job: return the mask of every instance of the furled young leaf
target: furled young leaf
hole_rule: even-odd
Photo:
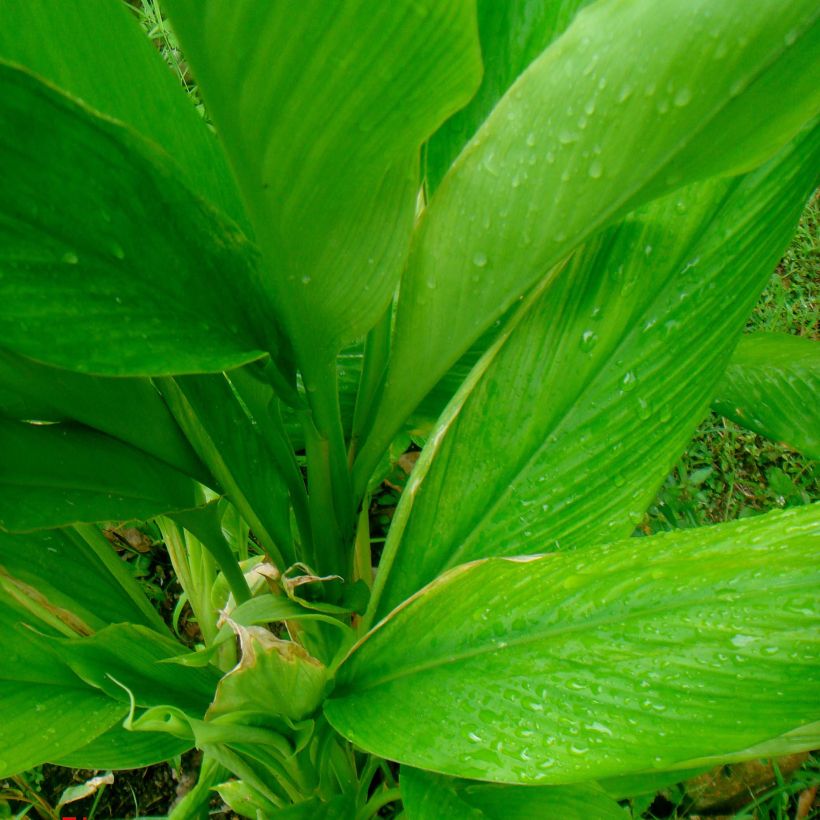
[[[482,820],[534,820],[538,818],[560,818],[564,820],[626,820],[628,813],[594,783],[588,783],[575,787],[547,786],[543,787],[498,785],[455,779],[403,765],[400,777],[402,799],[408,820],[438,820],[443,817]]]
[[[817,4],[811,0],[715,3],[711,0],[634,1],[606,0],[585,8],[566,31],[520,76],[458,158],[422,216],[402,282],[389,367],[370,439],[362,448],[355,487],[363,487],[374,464],[404,418],[455,361],[492,322],[577,245],[607,223],[660,194],[713,174],[735,174],[755,167],[792,138],[820,109],[820,88],[809,68],[820,45]]]
[[[58,527],[74,523],[137,518],[144,519],[163,512],[192,508],[197,505],[194,482],[173,468],[141,451],[102,433],[72,424],[40,425],[0,420],[0,529],[21,532]]]
[[[258,297],[252,296],[251,278],[256,264],[255,252],[237,228],[188,190],[165,153],[115,121],[104,119],[21,69],[0,62],[0,290],[0,345],[18,354],[77,371],[109,375],[151,375],[219,371],[261,357],[267,332],[258,332]]]
[[[473,9],[467,0],[421,4],[413,0],[373,3],[366,0],[301,4],[209,2],[205,8],[195,0],[173,0],[167,4],[209,109],[234,167],[266,264],[260,280],[294,342],[303,367],[317,356],[327,361],[342,341],[359,338],[382,314],[395,287],[405,256],[413,223],[418,185],[419,146],[449,114],[467,101],[479,82],[480,64]]]
[[[72,420],[104,432],[151,454],[204,483],[212,479],[185,439],[156,388],[147,379],[98,377],[43,365],[0,348],[0,416],[17,420],[57,421]]]
[[[158,380],[158,384],[176,419],[199,456],[207,466],[273,558],[283,570],[296,561],[290,527],[287,486],[270,456],[258,429],[239,402],[226,378],[222,374]]]
[[[429,195],[433,193],[466,143],[471,139],[497,102],[528,65],[558,36],[565,30],[577,12],[591,0],[511,0],[501,3],[496,0],[477,0],[477,14],[482,57],[484,68],[481,85],[469,104],[455,114],[432,136],[425,149],[425,179]]]
[[[20,64],[74,97],[81,99],[96,111],[125,123],[172,156],[187,185],[244,227],[244,213],[235,183],[223,153],[214,136],[180,89],[179,78],[168,69],[157,50],[144,35],[130,11],[121,0],[96,0],[92,3],[39,0],[4,0],[0,9],[0,59]]]
[[[123,718],[127,711],[126,707],[83,683],[53,652],[54,641],[43,636],[48,627],[32,615],[19,608],[5,595],[0,605],[0,630],[3,661],[0,665],[0,778],[9,776],[70,752],[89,743]]]
[[[583,248],[526,312],[470,378],[439,423],[403,497],[380,568],[378,586],[385,586],[378,612],[381,617],[446,568],[478,558],[586,546],[630,535],[705,413],[739,332],[793,232],[820,157],[820,130],[808,132],[764,166],[743,178],[697,184],[642,208]]]
[[[816,656],[818,572],[815,559],[820,543],[820,504],[705,529],[683,531],[543,557],[487,559],[456,568],[404,603],[362,640],[338,669],[336,689],[324,709],[332,724],[355,744],[378,756],[451,775],[514,783],[566,783],[649,770],[687,767],[688,761],[708,755],[727,756],[820,718]],[[815,748],[820,736],[804,737],[805,748]]]
[[[777,441],[783,441],[813,459],[820,459],[820,342],[809,339],[782,334],[756,333],[742,338],[719,385],[713,406],[716,411],[745,427]]]
[[[136,605],[133,594],[144,595],[128,573],[132,595],[124,587],[122,580],[114,575],[109,568],[81,537],[72,537],[71,531],[59,530],[13,535],[0,532],[0,574],[6,574],[33,588],[50,603],[73,613],[95,631],[113,622],[133,622],[155,627],[155,620],[148,617],[144,608]],[[120,560],[111,546],[106,544],[116,561]]]

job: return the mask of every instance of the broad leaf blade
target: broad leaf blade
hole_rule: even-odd
[[[49,628],[29,613],[20,609],[5,597],[0,606],[0,634],[2,638],[3,662],[0,666],[0,777],[7,777],[88,744],[124,717],[127,711],[123,704],[113,702],[108,697],[85,685],[53,652],[54,642],[43,636]]]
[[[363,1],[300,4],[211,2],[204,8],[194,0],[168,2],[172,17],[237,176],[267,265],[261,282],[294,341],[301,363],[335,354],[340,342],[360,337],[381,315],[396,285],[412,229],[418,184],[419,146],[447,116],[468,100],[478,81],[480,66],[473,10],[466,0],[423,5],[410,0],[378,3]]]
[[[820,342],[804,338],[780,334],[759,333],[743,337],[728,366],[713,402],[714,410],[743,426],[776,441],[783,441],[813,459],[820,459]]]
[[[469,104],[452,116],[432,137],[425,147],[425,179],[429,193],[434,192],[451,165],[464,146],[473,136],[498,101],[527,66],[555,39],[565,30],[577,12],[591,0],[509,0],[500,3],[495,0],[478,0],[477,11],[479,33],[484,70],[481,85]]]
[[[698,184],[646,206],[584,247],[532,305],[473,373],[436,428],[399,506],[381,564],[377,587],[384,585],[379,618],[448,567],[481,557],[587,546],[630,535],[708,408],[713,392],[747,317],[794,230],[820,154],[820,130],[805,135],[768,164],[743,178]]]
[[[22,65],[103,114],[123,122],[172,156],[187,185],[244,227],[244,214],[236,186],[222,151],[213,134],[185,96],[178,79],[167,67],[130,12],[120,0],[98,0],[94,3],[74,2],[53,3],[49,0],[4,0],[0,9],[0,59]]]
[[[371,468],[402,421],[445,372],[487,327],[570,251],[605,224],[659,195],[715,173],[734,174],[753,168],[791,139],[820,109],[820,87],[812,71],[820,35],[816,2],[799,0],[785,6],[776,0],[750,4],[740,0],[715,5],[711,0],[676,0],[659,4],[651,0],[627,3],[607,0],[584,9],[565,33],[519,77],[454,164],[419,223],[401,288],[391,358],[371,438],[362,448],[355,486],[363,487]],[[759,111],[768,111],[764,128]]]
[[[194,508],[198,503],[195,492],[196,485],[191,479],[151,456],[102,433],[71,424],[39,425],[0,420],[0,529],[15,532],[49,529],[74,523],[148,518],[167,511]]]
[[[815,561],[820,542],[820,505],[705,529],[685,531],[542,557],[483,560],[454,569],[395,610],[355,648],[338,670],[336,690],[324,709],[333,726],[368,752],[410,765],[457,776],[514,783],[567,783],[675,766],[704,755],[726,756],[818,719],[817,684],[818,572]],[[413,709],[396,709],[396,704],[412,703]],[[804,748],[817,743],[816,732]]]
[[[99,430],[147,452],[206,484],[212,479],[187,442],[156,388],[147,379],[98,377],[44,365],[0,348],[0,416],[16,420],[58,421],[71,420]]]
[[[20,69],[0,63],[0,260],[0,344],[13,352],[54,365],[88,373],[135,376],[218,371],[259,358],[265,345],[254,323],[260,308],[250,286],[256,253],[238,229],[197,198],[181,182],[167,155],[120,124],[104,119]]]
[[[401,769],[400,781],[403,804],[409,820],[438,820],[443,817],[495,820],[534,820],[538,818],[560,818],[564,820],[626,820],[628,813],[593,783],[586,783],[578,787],[526,787],[489,784],[455,779],[403,765]]]
[[[21,535],[10,535],[0,532],[0,574],[7,574],[38,591],[49,603],[70,611],[95,630],[114,622],[133,622],[150,626],[154,625],[115,576],[82,539],[72,537],[68,532],[60,529]],[[111,546],[112,555],[119,561]]]

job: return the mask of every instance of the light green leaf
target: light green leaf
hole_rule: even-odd
[[[124,717],[127,709],[83,683],[53,652],[55,642],[43,636],[51,630],[31,614],[20,609],[5,595],[0,605],[0,633],[3,637],[3,662],[0,666],[0,778],[9,776],[66,754],[89,743]]]
[[[137,518],[145,519],[166,511],[194,508],[197,504],[194,481],[169,466],[147,454],[102,433],[71,424],[39,425],[0,420],[0,529],[21,532],[58,527],[74,523]]]
[[[446,568],[478,558],[586,546],[630,535],[703,416],[744,323],[793,232],[820,156],[820,130],[808,133],[761,168],[743,178],[697,184],[646,206],[584,247],[528,309],[526,303],[442,417],[402,497],[381,563],[374,596],[383,587],[379,618]]]
[[[147,379],[98,377],[47,366],[0,349],[0,416],[18,420],[60,421],[72,420],[97,429],[151,454],[204,483],[209,483],[211,477],[190,447],[157,390]]]
[[[40,361],[78,371],[117,376],[219,371],[261,357],[267,331],[257,332],[260,306],[251,285],[256,253],[238,229],[190,192],[179,180],[177,170],[164,153],[122,125],[99,116],[20,69],[0,63],[0,287],[0,344],[11,351]]]
[[[457,567],[396,609],[357,645],[338,670],[336,688],[324,711],[335,728],[364,750],[406,764],[456,776],[514,783],[560,784],[678,766],[707,755],[721,758],[819,719],[817,660],[820,504],[700,530],[689,530],[541,557],[488,559]],[[820,736],[804,737],[805,748],[815,748]],[[413,703],[413,709],[395,709],[395,703]]]
[[[171,155],[188,186],[244,226],[244,213],[235,183],[223,153],[214,136],[180,88],[179,78],[172,73],[121,0],[96,0],[92,3],[43,0],[4,0],[0,9],[0,59],[20,64],[103,114],[125,123]],[[59,47],[47,47],[43,44],[59,44]]]
[[[37,590],[50,604],[70,611],[91,628],[100,629],[110,623],[127,621],[154,626],[154,620],[147,618],[144,609],[137,605],[122,583],[82,538],[62,529],[19,535],[10,535],[0,532],[0,574],[6,574]],[[121,561],[107,541],[106,546],[116,561]],[[132,582],[132,593],[142,595],[141,590]]]
[[[455,114],[432,136],[425,149],[425,177],[428,193],[433,193],[465,144],[471,139],[498,101],[527,66],[555,39],[565,30],[579,9],[588,4],[590,0],[508,0],[500,3],[496,0],[477,0],[477,15],[484,72],[481,85],[469,104]]]
[[[355,478],[356,488],[365,486],[369,472],[405,417],[484,330],[582,241],[609,222],[655,197],[712,174],[735,174],[754,168],[787,142],[820,110],[820,88],[812,69],[820,43],[819,11],[814,0],[763,0],[752,5],[744,0],[668,0],[661,5],[653,0],[603,0],[584,9],[565,32],[515,82],[456,161],[421,218],[401,286],[390,362],[369,440],[362,448]]]
[[[564,820],[627,820],[629,814],[592,782],[578,787],[532,787],[489,784],[466,780],[459,780],[413,768],[402,766],[400,778],[403,804],[409,820],[438,820],[443,817],[459,820],[469,818],[492,820],[534,820],[538,818],[560,818]]]
[[[258,428],[240,403],[223,374],[156,380],[174,416],[198,455],[207,466],[276,563],[283,569],[297,561],[290,526],[287,487],[270,455]]]
[[[809,339],[781,334],[758,333],[743,337],[728,366],[713,402],[713,409],[744,427],[776,441],[783,441],[813,459],[820,459],[820,342]]]
[[[419,147],[450,113],[466,102],[479,82],[480,66],[473,5],[467,0],[420,4],[414,0],[375,3],[364,0],[300,4],[209,2],[205,8],[195,0],[168,0],[168,8],[237,177],[266,263],[261,282],[294,344],[303,368],[317,357],[327,362],[342,341],[357,339],[380,317],[393,293],[408,248],[418,189]]]

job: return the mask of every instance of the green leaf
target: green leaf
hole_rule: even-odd
[[[58,527],[74,523],[137,518],[144,519],[172,510],[188,509],[196,506],[195,485],[189,478],[149,455],[104,434],[82,427],[68,424],[42,425],[13,422],[0,419],[0,529],[21,532]]]
[[[498,101],[527,66],[555,39],[565,30],[577,12],[592,0],[511,0],[500,3],[495,0],[478,0],[477,14],[484,71],[480,87],[468,105],[452,116],[433,136],[427,144],[425,154],[425,179],[429,193],[434,192],[456,157],[467,142],[471,139]]]
[[[168,67],[121,0],[97,0],[93,3],[54,3],[50,0],[4,0],[0,9],[0,59],[20,64],[105,115],[125,123],[171,155],[188,186],[244,226],[244,213],[235,183],[223,153],[214,136],[181,90],[179,80]]]
[[[133,769],[153,765],[183,754],[192,747],[191,743],[165,733],[153,732],[134,732],[126,730],[120,725],[115,725],[89,743],[65,755],[50,759],[51,763],[72,768],[107,769]]]
[[[447,116],[467,101],[480,80],[480,62],[472,4],[466,0],[420,4],[415,1],[290,4],[286,11],[278,4],[237,4],[228,0],[211,1],[205,9],[195,0],[175,0],[167,6],[234,169],[266,263],[261,282],[294,344],[303,367],[318,357],[327,362],[342,342],[360,337],[382,314],[396,285],[412,231],[418,187],[419,147]]]
[[[123,623],[109,626],[92,636],[60,641],[54,651],[81,679],[105,692],[108,697],[119,703],[129,704],[129,697],[123,686],[133,693],[136,703],[139,707],[173,706],[196,718],[202,717],[210,704],[220,675],[211,667],[197,668],[160,662],[178,656],[183,648],[179,642],[141,626]]]
[[[207,466],[281,570],[297,561],[290,529],[288,489],[258,429],[223,374],[157,380],[158,384],[174,416],[198,455]]]
[[[13,352],[57,366],[104,375],[137,376],[222,370],[260,357],[265,343],[253,327],[260,308],[250,282],[256,262],[255,251],[235,226],[220,216],[180,182],[177,170],[162,151],[122,125],[103,118],[19,68],[0,63],[0,265],[0,344]]]
[[[813,459],[820,459],[820,343],[810,339],[781,334],[758,333],[743,337],[728,366],[713,402],[713,409],[744,427],[776,441],[783,441]]]
[[[642,208],[583,248],[528,307],[526,302],[441,419],[406,488],[392,526],[374,591],[379,618],[446,568],[477,558],[586,546],[630,535],[706,411],[738,335],[793,231],[820,156],[820,129],[804,135],[770,162],[743,178],[697,184]]]
[[[210,476],[185,439],[157,390],[148,379],[98,377],[47,366],[0,349],[0,416],[18,420],[60,421],[72,420],[104,432],[151,454],[204,483],[210,483]]]
[[[122,583],[84,540],[61,529],[20,535],[10,535],[0,532],[0,574],[8,575],[37,590],[50,604],[72,612],[93,630],[100,629],[110,623],[130,621],[154,627],[153,620],[148,619],[144,611],[125,590]],[[106,546],[116,561],[121,561],[107,541]]]
[[[537,818],[560,818],[564,820],[626,820],[629,814],[594,783],[587,783],[577,787],[532,787],[489,784],[466,780],[459,780],[413,768],[402,766],[400,780],[403,804],[409,820],[437,820],[445,816],[454,820],[470,818],[492,820],[533,820]]]
[[[637,206],[685,184],[716,174],[735,174],[754,168],[789,141],[820,108],[820,89],[810,69],[820,44],[817,4],[811,0],[746,2],[733,0],[716,5],[710,0],[671,0],[667,2],[603,0],[584,9],[565,32],[517,80],[458,158],[421,218],[401,286],[390,362],[369,440],[362,448],[354,484],[361,489],[384,448],[409,412],[485,329],[583,240]],[[768,112],[762,125],[760,110]]]
[[[324,711],[335,728],[363,750],[406,764],[456,776],[514,783],[562,784],[656,769],[687,767],[699,756],[726,757],[818,719],[816,645],[818,572],[815,559],[820,543],[820,504],[705,529],[684,531],[540,557],[487,559],[453,569],[400,606],[360,642],[338,669],[336,688]],[[817,747],[816,730],[803,748]],[[413,703],[413,709],[395,709],[396,703]]]
[[[127,709],[82,682],[53,652],[54,642],[43,636],[48,627],[31,614],[20,609],[5,594],[0,606],[0,633],[3,637],[3,662],[0,666],[0,778],[9,776],[69,753],[91,742],[125,716]]]

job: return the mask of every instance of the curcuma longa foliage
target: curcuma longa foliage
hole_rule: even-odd
[[[319,3],[167,0],[167,8],[214,126],[200,117],[121,1],[2,0],[0,22],[0,778],[45,762],[95,769],[133,768],[202,749],[201,779],[171,817],[206,817],[213,789],[242,817],[366,818],[401,800],[406,817],[622,817],[617,800],[710,765],[820,746],[816,641],[820,508],[815,505],[702,529],[629,537],[711,402],[742,422],[817,456],[819,360],[816,342],[770,337],[737,345],[743,325],[818,181],[820,11],[815,0],[447,0],[335,0]],[[147,520],[162,537],[202,638],[192,650],[164,623],[103,535],[103,521]],[[400,501],[375,572],[367,515],[370,495],[408,431],[427,441]]]

